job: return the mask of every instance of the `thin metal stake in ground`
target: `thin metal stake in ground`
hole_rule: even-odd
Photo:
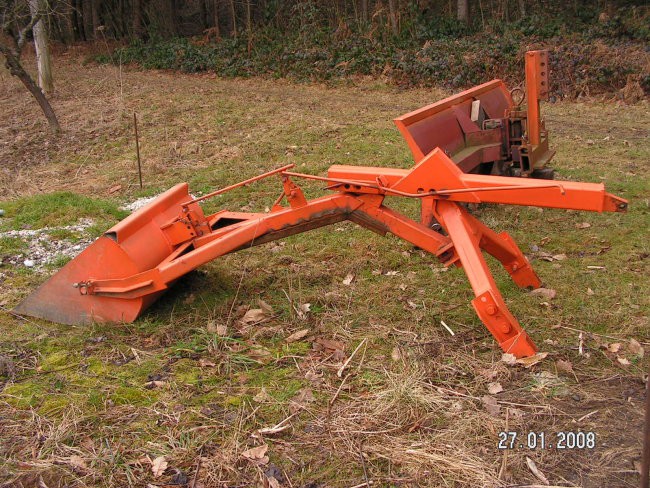
[[[143,187],[141,164],[140,152],[139,143],[139,139],[137,123],[137,115],[134,111],[133,115],[134,123],[135,138],[136,146],[137,162],[139,181],[139,185],[142,190]]]

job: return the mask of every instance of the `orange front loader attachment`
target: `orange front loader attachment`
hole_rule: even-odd
[[[497,234],[474,217],[460,204],[485,202],[597,211],[625,212],[628,202],[605,192],[603,184],[560,182],[464,173],[441,149],[435,149],[410,170],[371,167],[333,166],[326,177],[292,173],[289,165],[197,199],[190,197],[186,183],[176,186],[108,231],[78,257],[70,262],[17,307],[16,312],[68,324],[84,324],[92,322],[131,322],[180,277],[208,262],[228,253],[348,219],[381,235],[390,232],[436,256],[446,267],[453,264],[464,269],[476,297],[472,303],[479,317],[505,351],[520,357],[534,354],[537,348],[507,308],[482,255],[483,250],[497,258],[520,287],[540,287],[540,281],[526,258],[508,234]],[[273,174],[279,174],[284,189],[269,213],[247,213],[224,211],[205,216],[198,201]],[[397,212],[384,205],[386,195],[422,200],[423,217],[431,214],[443,228],[438,232]],[[291,177],[301,177],[326,181],[332,193],[309,201]],[[280,205],[285,199],[289,206]]]
[[[508,309],[482,255],[483,250],[499,260],[519,287],[536,288],[542,284],[528,261],[508,233],[497,234],[469,213],[461,203],[495,203],[595,211],[624,212],[628,202],[605,192],[603,184],[546,181],[527,177],[551,177],[544,167],[553,155],[539,112],[539,100],[547,95],[547,55],[541,50],[526,54],[527,110],[513,103],[512,95],[498,79],[395,119],[411,150],[417,164],[410,170],[377,167],[331,166],[327,178],[290,172],[291,164],[193,200],[186,183],[179,184],[116,225],[17,306],[16,312],[67,324],[85,324],[93,322],[132,322],[180,277],[206,263],[231,252],[348,219],[381,235],[390,232],[436,256],[445,266],[456,265],[464,269],[475,295],[471,305],[503,350],[519,357],[533,355],[537,348]],[[205,216],[199,202],[228,190],[277,174],[282,178],[283,191],[269,213],[248,213],[224,211]],[[385,206],[385,196],[412,198],[421,200],[421,217],[419,223]],[[332,193],[308,202],[291,176],[325,181]]]

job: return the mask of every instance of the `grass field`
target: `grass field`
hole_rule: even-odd
[[[593,103],[562,103],[543,106],[554,147],[559,178],[606,183],[610,191],[631,201],[628,214],[598,214],[519,207],[484,206],[475,211],[492,228],[509,231],[529,257],[545,286],[558,292],[551,301],[518,289],[495,265],[496,280],[510,308],[547,357],[529,369],[502,363],[500,351],[468,303],[473,296],[462,270],[444,268],[431,257],[394,237],[381,238],[352,224],[340,224],[223,257],[182,280],[134,324],[73,327],[13,316],[9,311],[63,262],[56,262],[39,271],[4,259],[27,251],[21,238],[0,236],[0,444],[0,482],[12,487],[234,486],[333,487],[503,487],[541,484],[526,460],[527,456],[553,486],[637,487],[647,360],[642,350],[649,345],[650,107],[644,102],[633,106]],[[410,154],[390,119],[444,96],[437,90],[400,91],[365,79],[337,88],[276,81],[227,79],[82,64],[80,53],[71,52],[56,58],[54,105],[65,132],[52,139],[34,101],[5,70],[0,71],[0,204],[0,231],[57,227],[52,238],[73,245],[79,238],[95,236],[125,215],[120,206],[187,180],[194,192],[206,192],[291,162],[301,171],[322,175],[332,163],[410,167]],[[281,187],[271,179],[212,200],[207,209],[260,210],[272,204]],[[558,432],[594,432],[594,449],[557,449]],[[137,187],[132,120],[134,110],[139,116],[145,188]],[[553,448],[533,450],[519,447],[529,433],[544,434]],[[248,309],[265,309],[264,323],[250,328],[241,320]],[[497,449],[502,430],[521,433],[512,450]],[[94,219],[83,235],[63,228],[86,218]],[[305,183],[308,197],[322,193],[320,184]],[[336,371],[361,343],[341,378]],[[413,204],[394,202],[403,212],[414,212]],[[457,333],[453,337],[440,325],[441,319]],[[274,434],[259,432],[284,422]]]

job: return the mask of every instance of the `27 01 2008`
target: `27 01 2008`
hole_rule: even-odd
[[[569,449],[594,449],[596,446],[596,433],[589,431],[561,431],[556,433],[548,434],[544,432],[535,432],[521,433],[513,431],[503,431],[498,433],[499,441],[496,448],[501,449],[556,449],[560,450]]]

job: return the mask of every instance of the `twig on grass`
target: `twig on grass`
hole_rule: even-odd
[[[340,378],[342,377],[343,373],[355,355],[364,344],[368,338],[364,338],[355,349],[353,352],[347,359],[337,372],[337,376]]]
[[[330,401],[328,405],[328,410],[330,409],[336,400],[343,386],[348,378],[349,378],[350,374],[349,374],[345,376],[345,377],[341,382],[335,394]]]
[[[199,451],[199,455],[197,460],[195,472],[192,481],[190,485],[190,488],[196,488],[196,485],[202,461],[202,456],[203,446]]]

